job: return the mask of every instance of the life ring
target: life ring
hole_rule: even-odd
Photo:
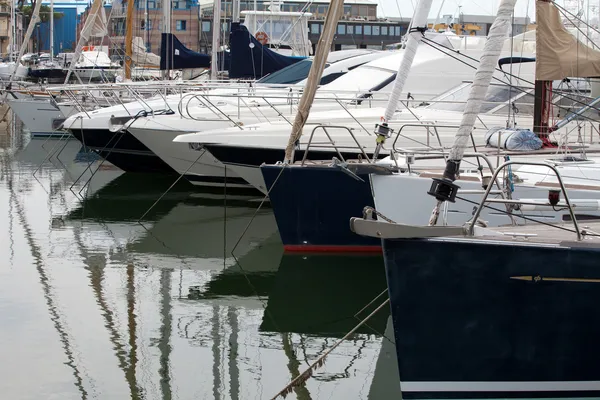
[[[257,32],[255,35],[256,40],[263,45],[265,45],[268,43],[269,39],[268,35],[264,32],[260,31],[262,32]]]

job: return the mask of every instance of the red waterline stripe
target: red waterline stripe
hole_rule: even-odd
[[[343,245],[284,245],[284,251],[292,253],[382,253],[382,247],[375,245],[363,245],[359,246]]]

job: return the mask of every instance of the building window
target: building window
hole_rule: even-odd
[[[187,27],[187,21],[183,20],[177,20],[176,23],[176,30],[179,31],[185,31]]]
[[[327,10],[327,6],[318,6],[318,13],[321,14],[325,14]]]
[[[388,34],[388,27],[386,26],[382,26],[381,29],[381,35],[387,36]]]
[[[365,25],[364,28],[364,34],[369,36],[370,35],[372,34],[372,27],[369,25]]]
[[[340,35],[345,35],[346,33],[346,25],[342,24],[338,24],[337,29],[337,33]]]
[[[179,0],[177,1],[173,1],[173,8],[183,10],[188,9],[188,5],[186,0]]]
[[[401,36],[401,28],[400,26],[396,26],[395,29],[395,36]]]
[[[209,21],[202,21],[202,32],[210,32],[211,28],[211,22]]]
[[[356,35],[362,35],[362,25],[356,25],[354,29]]]
[[[378,36],[380,35],[380,26],[376,25],[375,24],[372,28],[372,34]]]
[[[311,34],[319,34],[319,30],[320,24],[316,23],[312,23],[311,26]]]
[[[149,1],[147,3],[148,9],[156,9],[156,2],[153,0]]]
[[[344,15],[350,15],[351,13],[351,5],[344,5],[344,12],[343,10]]]

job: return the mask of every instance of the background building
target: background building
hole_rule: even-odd
[[[369,0],[345,0],[343,14],[337,27],[337,32],[333,42],[333,50],[338,50],[346,48],[383,48],[387,45],[399,42],[401,37],[406,32],[410,19],[392,19],[378,18],[377,11],[377,3]],[[281,11],[302,12],[309,12],[313,14],[309,21],[309,38],[314,48],[322,32],[324,21],[330,2],[326,0],[316,0],[309,5],[304,1],[291,0],[281,2]],[[200,49],[204,52],[210,52],[212,42],[213,10],[214,2],[205,2],[200,7],[202,19],[200,37]],[[222,1],[222,15],[230,16],[232,11],[232,1]],[[241,11],[248,10],[254,10],[254,1],[241,1],[240,6]],[[271,3],[271,1],[257,1],[257,11],[267,10]],[[225,19],[226,28],[229,28],[230,18]]]
[[[60,18],[55,17],[54,24],[54,49],[55,55],[61,52],[65,52],[74,51],[77,41],[78,8],[89,5],[86,1],[62,2],[54,1],[54,8],[55,15],[60,14]],[[39,44],[39,48],[41,52],[50,52],[50,26],[49,21],[38,24],[33,36]],[[49,6],[50,1],[44,1],[43,4]]]

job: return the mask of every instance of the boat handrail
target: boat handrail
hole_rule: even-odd
[[[563,193],[565,202],[570,214],[571,219],[575,228],[578,241],[582,241],[583,237],[580,228],[572,206],[568,196],[566,188],[558,170],[554,165],[546,162],[520,161],[516,160],[509,160],[498,166],[492,176],[492,180],[496,180],[500,172],[510,166],[515,165],[542,166],[546,167],[553,171],[556,176],[561,192]],[[482,199],[475,212],[471,221],[477,221],[478,218],[486,204],[493,201],[488,200],[492,185],[488,185]],[[513,199],[493,199],[494,203],[514,204],[517,202]],[[474,236],[475,223],[473,222],[469,225],[468,232],[469,236]],[[548,202],[547,206],[552,206],[552,204]]]
[[[327,128],[334,129],[339,129],[346,130],[350,135],[353,139],[357,147],[360,151],[365,159],[370,163],[370,159],[365,151],[356,138],[351,129],[345,126],[327,125],[316,125],[312,130],[303,155],[301,166],[304,166],[310,149],[315,132],[319,129],[323,130],[330,142],[330,143],[337,153],[343,163],[345,160],[340,151],[341,146],[337,146],[327,130]]]

